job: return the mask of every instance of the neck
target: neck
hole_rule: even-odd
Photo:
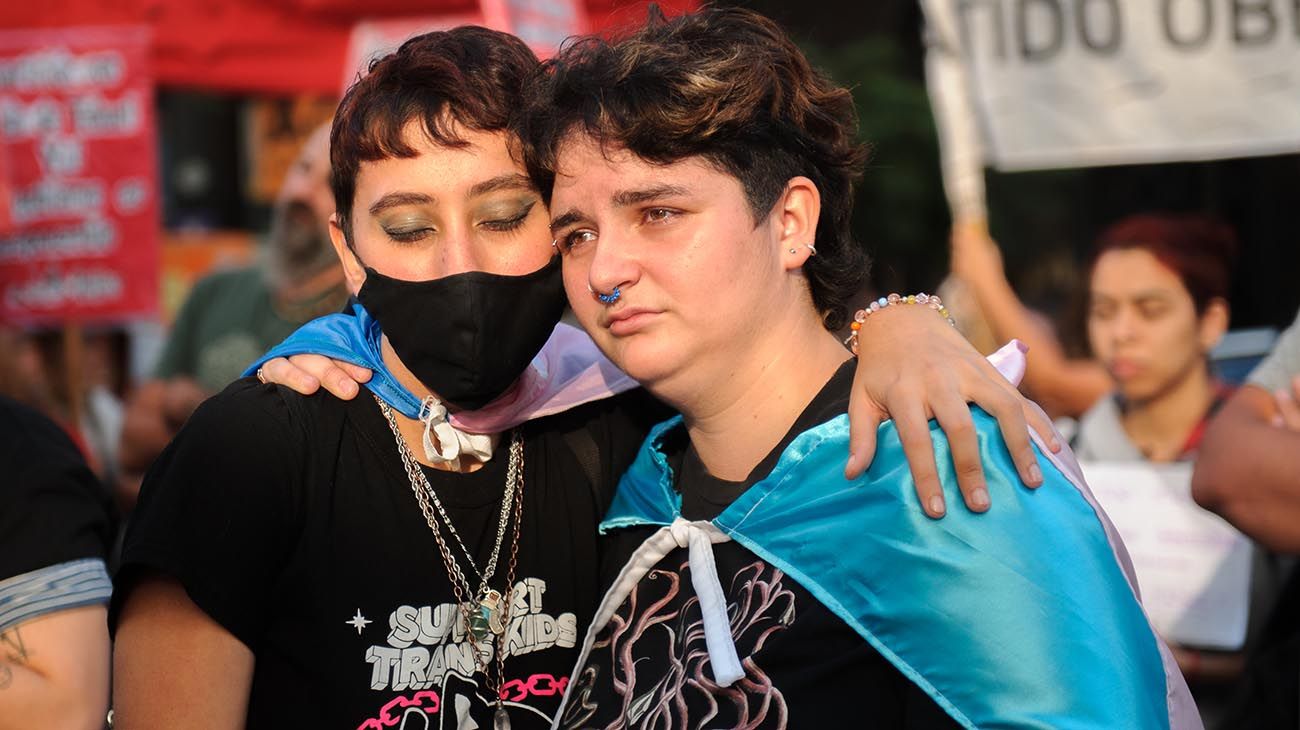
[[[1174,382],[1153,397],[1125,404],[1122,423],[1128,436],[1150,460],[1163,462],[1177,459],[1188,437],[1204,417],[1214,398],[1214,386],[1204,362],[1198,362]]]
[[[815,320],[810,321],[788,321],[785,327],[771,326],[759,330],[767,334],[765,346],[735,348],[712,376],[695,391],[702,396],[673,403],[683,414],[693,446],[709,473],[718,478],[731,481],[743,481],[790,429],[796,419],[849,355],[842,345]]]
[[[396,380],[418,398],[422,400],[430,395],[442,400],[416,378],[402,362],[393,349],[386,335],[381,340],[381,355],[385,365]],[[410,418],[393,409],[393,415],[408,448],[418,461],[424,465],[443,470],[451,470],[447,463],[434,463],[425,456],[423,444],[424,424],[418,420]],[[477,471],[483,464],[467,457],[462,457],[459,471],[466,473]],[[492,434],[495,443],[500,434]]]

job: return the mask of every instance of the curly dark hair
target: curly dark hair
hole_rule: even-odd
[[[430,32],[410,38],[394,52],[372,61],[367,72],[348,89],[335,115],[330,136],[331,185],[340,227],[351,242],[350,216],[360,163],[396,157],[414,157],[418,152],[403,141],[403,128],[412,120],[420,120],[429,139],[442,146],[457,148],[467,144],[455,132],[455,126],[478,131],[509,131],[528,80],[537,72],[539,60],[523,41],[510,34],[475,26],[462,26],[450,30]]]
[[[543,65],[526,97],[519,130],[526,167],[548,204],[555,176],[558,150],[569,135],[584,134],[608,149],[626,149],[646,161],[663,164],[699,156],[740,181],[756,223],[767,217],[791,178],[802,175],[812,180],[819,190],[823,207],[816,234],[817,254],[803,266],[814,302],[827,329],[839,329],[847,319],[848,304],[867,274],[868,258],[849,232],[854,188],[867,159],[867,148],[856,140],[857,121],[851,94],[816,71],[789,37],[773,21],[746,9],[707,7],[695,13],[667,19],[653,7],[645,26],[609,40],[590,36],[571,43]]]

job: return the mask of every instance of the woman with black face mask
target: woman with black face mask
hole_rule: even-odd
[[[621,375],[588,357],[567,396],[548,397],[554,379],[593,346],[554,328],[564,302],[546,209],[513,153],[509,119],[538,61],[522,42],[503,33],[469,27],[418,36],[373,65],[341,102],[330,137],[336,211],[331,232],[349,287],[361,303],[346,326],[317,331],[322,350],[371,366],[375,377],[359,398],[307,397],[246,377],[203,405],[152,468],[127,538],[110,620],[115,628],[115,707],[120,727],[549,727],[598,598],[596,524],[650,425],[666,414],[637,389],[568,409],[563,407],[620,389]],[[1034,463],[1018,398],[932,311],[897,311],[877,318],[875,343],[924,331],[939,333],[925,352],[909,354],[915,371],[944,373],[928,404],[914,396],[890,404],[916,437],[921,489],[937,490],[925,419],[932,410],[947,424],[970,392],[1000,414],[1020,464]],[[861,470],[879,419],[872,403],[920,390],[914,378],[860,403],[855,470]],[[967,500],[984,509],[978,476],[967,475]],[[478,428],[459,427],[484,405]],[[954,445],[954,460],[971,459]]]

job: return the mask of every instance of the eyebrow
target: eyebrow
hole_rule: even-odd
[[[642,189],[618,191],[611,196],[611,200],[616,207],[627,207],[672,196],[687,195],[690,191],[685,187],[667,184]],[[574,208],[554,218],[550,225],[550,229],[552,233],[587,218],[585,214]]]
[[[689,190],[680,186],[665,184],[642,189],[618,191],[611,198],[615,206],[626,207],[670,196],[686,195]]]
[[[561,229],[588,218],[585,214],[575,208],[565,212],[552,220],[549,227],[552,234]]]
[[[527,176],[517,173],[508,173],[474,184],[469,191],[469,198],[500,190],[519,189],[533,191],[534,187]]]
[[[1104,299],[1110,301],[1130,301],[1138,303],[1157,301],[1155,302],[1163,302],[1168,301],[1171,297],[1170,292],[1163,290],[1142,290],[1130,296],[1118,296],[1094,290],[1089,293],[1091,297]]]
[[[1168,301],[1171,297],[1171,293],[1164,290],[1144,290],[1134,295],[1132,299],[1137,302],[1156,301]]]
[[[369,213],[373,216],[388,209],[405,205],[415,205],[432,204],[435,199],[430,196],[422,193],[410,192],[394,192],[383,196],[369,207]]]

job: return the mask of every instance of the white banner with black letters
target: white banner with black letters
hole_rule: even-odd
[[[982,132],[984,162],[1005,170],[1208,159],[1300,152],[1300,0],[922,0],[928,18],[930,51],[962,66]]]

